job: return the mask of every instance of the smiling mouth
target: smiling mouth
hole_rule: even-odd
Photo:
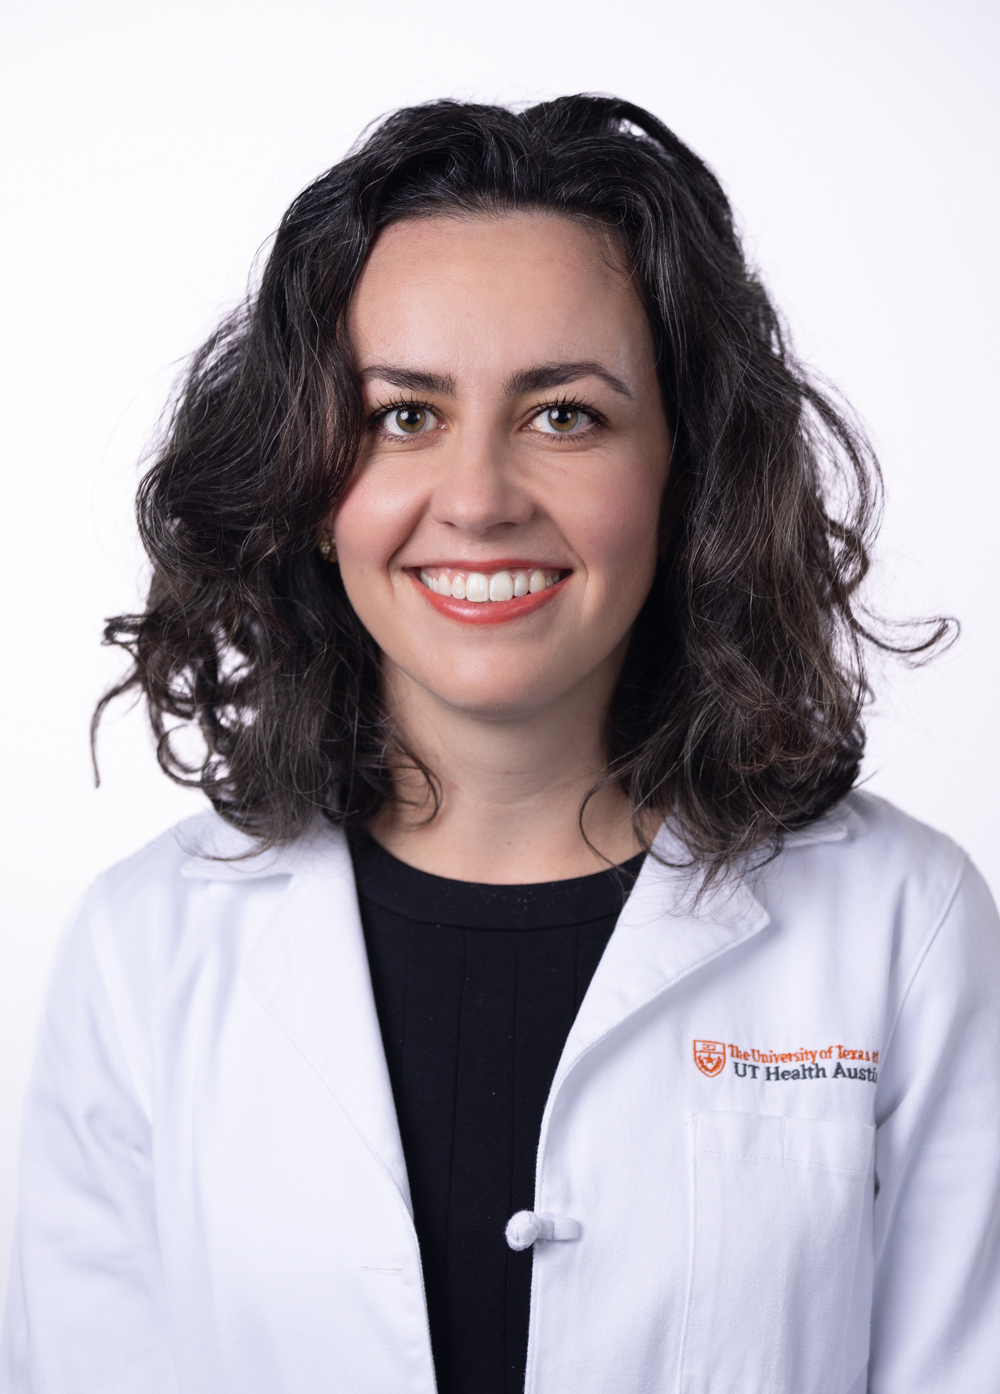
[[[564,583],[573,575],[572,569],[539,566],[523,563],[514,563],[489,571],[456,565],[406,568],[415,587],[438,613],[450,619],[475,626],[493,625],[526,617],[563,593]]]
[[[533,567],[505,568],[490,572],[444,566],[421,568],[418,573],[420,583],[433,594],[475,604],[504,603],[541,593],[551,588],[570,573],[564,569]]]

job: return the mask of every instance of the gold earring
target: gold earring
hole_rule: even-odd
[[[336,563],[338,559],[336,545],[332,532],[327,529],[319,533],[317,543],[320,556],[328,563]]]

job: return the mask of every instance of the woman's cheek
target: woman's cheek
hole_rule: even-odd
[[[424,502],[401,471],[365,470],[349,488],[337,511],[334,521],[334,534],[342,567],[385,570],[389,561],[408,539],[422,514]]]
[[[652,488],[647,472],[635,472],[623,478],[618,474],[611,484],[596,491],[578,509],[571,541],[590,572],[616,576],[635,574],[637,579],[655,565],[658,538],[661,488]]]

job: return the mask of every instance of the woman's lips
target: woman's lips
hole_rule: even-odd
[[[413,582],[439,613],[467,623],[480,624],[500,623],[527,615],[549,600],[559,591],[571,572],[563,569],[530,565],[511,565],[485,571],[456,565],[408,569]]]

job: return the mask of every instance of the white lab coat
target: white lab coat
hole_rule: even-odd
[[[855,794],[748,884],[713,895],[693,914],[684,908],[681,877],[648,858],[573,1025],[547,1102],[538,1150],[535,1213],[578,1222],[578,1238],[535,1243],[526,1390],[533,1394],[997,1394],[1000,1385],[1000,926],[985,886],[955,845],[874,798]],[[0,1386],[9,1394],[432,1394],[435,1380],[407,1180],[370,984],[349,856],[343,837],[322,831],[293,849],[229,863],[197,854],[245,850],[245,841],[212,816],[189,821],[101,878],[85,898],[56,970],[25,1120],[21,1206]]]

